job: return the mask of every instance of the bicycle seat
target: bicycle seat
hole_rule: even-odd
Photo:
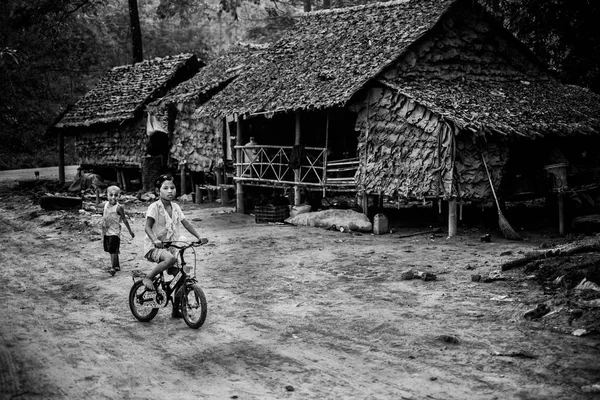
[[[178,268],[174,266],[170,267],[166,270],[167,274],[174,276],[178,273]]]

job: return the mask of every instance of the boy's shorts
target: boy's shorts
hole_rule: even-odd
[[[145,255],[145,257],[148,261],[155,262],[157,263],[161,261],[160,258],[163,253],[164,252],[168,252],[172,254],[176,257],[176,253],[174,253],[178,250],[174,248],[171,249],[159,248],[155,248],[151,250]]]
[[[104,250],[104,251],[109,253],[112,254],[119,254],[120,246],[120,237],[115,235],[110,235],[108,236],[104,236],[103,244]]]

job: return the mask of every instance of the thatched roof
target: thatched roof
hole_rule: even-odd
[[[424,41],[457,6],[476,7],[474,15],[493,21],[473,0],[408,0],[314,12],[302,15],[293,29],[262,54],[262,63],[242,75],[196,111],[196,115],[214,116],[311,110],[347,105],[358,91],[382,80],[382,72],[407,55],[412,47]],[[425,78],[395,81],[396,88],[401,92],[451,120],[461,127],[477,131],[502,133],[532,137],[543,134],[600,133],[600,97],[582,88],[562,84],[545,73],[545,68],[526,47],[497,23],[493,24],[508,42],[536,64],[543,75],[537,81],[533,76],[529,84],[516,80],[510,81],[462,78],[451,80]]]
[[[251,72],[240,77],[199,110],[200,114],[210,115],[245,114],[269,111],[327,108],[344,103],[370,79],[395,60],[415,41],[433,27],[454,0],[414,0],[409,2],[397,1],[308,13],[300,16],[296,26],[265,52],[264,63]]]
[[[479,80],[455,80],[451,81],[440,79],[418,79],[393,87],[399,92],[427,107],[432,111],[453,121],[459,128],[477,132],[485,132],[530,138],[551,134],[558,136],[570,136],[574,134],[600,134],[600,95],[578,86],[564,85],[552,80],[536,81],[496,81],[492,83]]]
[[[165,96],[151,104],[152,107],[167,104],[184,102],[210,96],[211,92],[219,90],[241,74],[246,73],[251,69],[256,67],[263,59],[262,55],[269,46],[244,43],[238,43],[227,50],[227,53],[217,58],[204,67],[192,78],[184,82],[173,89]]]
[[[56,128],[70,128],[86,126],[103,123],[119,122],[130,119],[135,118],[136,112],[149,102],[170,85],[176,83],[178,72],[188,67],[193,70],[197,70],[199,62],[194,54],[181,54],[141,62],[135,64],[115,67],[102,77],[92,90],[74,104],[54,126]]]

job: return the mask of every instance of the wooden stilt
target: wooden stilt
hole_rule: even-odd
[[[238,213],[245,213],[244,200],[244,192],[243,185],[239,180],[236,184],[236,208]],[[236,144],[238,146],[242,146],[242,119],[238,115],[237,120],[236,131],[237,129]],[[241,164],[243,159],[242,149],[237,149],[236,154],[236,162],[238,165],[236,173],[239,178],[242,174],[242,168]]]
[[[457,202],[456,198],[451,198],[448,202],[448,212],[449,210],[448,219],[448,237],[451,238],[457,235]]]
[[[201,204],[203,201],[203,195],[199,185],[196,185],[195,188],[195,200],[196,204]]]
[[[301,191],[300,187],[297,183],[301,181],[300,174],[300,168],[294,170],[294,177],[296,184],[294,187],[294,205],[301,205]],[[300,112],[296,112],[295,117],[295,140],[294,145],[301,145],[301,133],[300,116]]]
[[[64,134],[61,132],[59,132],[58,137],[59,162],[58,160],[59,167],[59,183],[64,185],[65,181],[65,157]]]
[[[221,193],[221,205],[224,206],[228,206],[229,202],[229,197],[228,188],[226,187],[221,187],[220,191]]]
[[[369,195],[365,192],[362,192],[362,204],[363,214],[367,215],[368,217],[368,215]]]
[[[122,175],[121,177],[120,169],[117,168],[116,170],[116,174],[117,184],[120,188],[123,188]]]
[[[121,177],[121,184],[122,184],[121,188],[123,191],[127,191],[128,189],[128,183],[125,176],[124,169],[119,169],[118,171]]]
[[[558,192],[557,197],[558,195],[558,208],[559,230],[559,234],[564,236],[565,232],[564,219],[564,195],[562,192]]]
[[[187,185],[186,178],[185,164],[181,164],[180,167],[180,186],[181,195],[186,194]]]

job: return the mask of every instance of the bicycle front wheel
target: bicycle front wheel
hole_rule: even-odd
[[[153,319],[158,314],[158,308],[155,308],[156,304],[154,300],[154,292],[148,292],[141,280],[134,283],[130,291],[129,298],[129,303],[130,309],[135,318],[143,322],[147,322]]]
[[[183,297],[181,306],[183,318],[185,322],[190,328],[197,329],[201,327],[204,323],[207,315],[207,302],[203,291],[196,283],[191,285],[185,285],[183,289]]]

